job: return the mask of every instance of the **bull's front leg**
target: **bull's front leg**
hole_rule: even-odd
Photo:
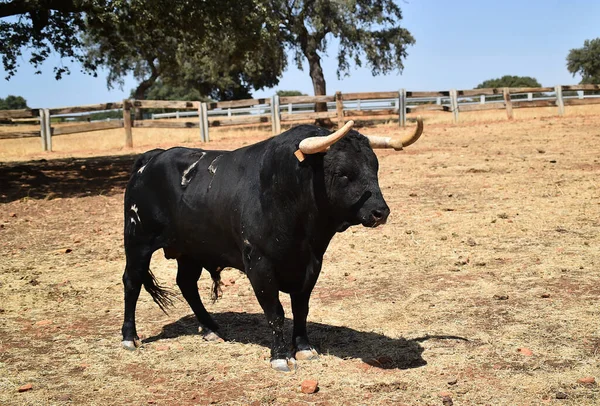
[[[293,356],[290,346],[286,344],[283,333],[284,321],[284,311],[279,298],[279,290],[274,273],[274,268],[268,259],[261,255],[252,255],[247,258],[246,272],[257,298],[264,312],[272,332],[271,361],[271,367],[276,370],[286,372],[295,370],[296,366],[296,362]]]
[[[293,314],[293,342],[295,354],[295,358],[299,360],[310,360],[318,358],[318,354],[314,347],[310,343],[307,333],[306,321],[309,310],[309,302],[311,291],[306,292],[296,293],[290,294]]]

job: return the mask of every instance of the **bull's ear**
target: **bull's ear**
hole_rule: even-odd
[[[346,135],[352,128],[354,121],[350,120],[340,129],[326,136],[315,136],[306,138],[300,142],[298,150],[294,154],[301,163],[305,158],[305,154],[312,154],[324,152],[332,145]]]

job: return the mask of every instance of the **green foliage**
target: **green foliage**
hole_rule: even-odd
[[[276,85],[286,63],[283,42],[271,12],[256,0],[240,0],[235,2],[174,0],[168,2],[156,0],[4,0],[0,4],[0,18],[10,17],[0,22],[0,51],[8,79],[15,74],[23,49],[30,49],[32,56],[29,62],[38,69],[51,53],[81,63],[83,70],[96,76],[97,67],[104,66],[110,71],[107,80],[109,87],[122,85],[125,76],[131,72],[140,83],[135,92],[141,97],[159,77],[175,85],[195,88],[204,95],[225,99],[249,94],[250,90]],[[56,79],[60,78],[69,69],[60,63],[55,69]]]
[[[174,89],[188,88],[193,89],[202,96],[220,100],[227,100],[235,98],[249,98],[251,90],[274,86],[285,67],[285,56],[279,33],[266,10],[256,7],[255,0],[241,0],[237,2],[191,2],[184,0],[177,0],[170,2],[133,0],[123,5],[115,21],[99,29],[90,30],[85,36],[90,64],[104,66],[109,69],[108,86],[122,85],[124,77],[131,72],[140,83],[133,93],[138,100],[144,98],[156,80],[161,77],[163,83],[161,87],[168,86]]]
[[[334,37],[340,41],[337,54],[338,64],[338,76],[348,74],[351,60],[359,67],[365,63],[370,67],[373,75],[383,74],[403,69],[403,60],[407,55],[407,47],[416,43],[409,31],[399,26],[403,15],[396,2],[389,0],[342,0],[338,1],[322,0],[300,0],[293,2],[278,0],[267,1],[280,18],[280,26],[284,33],[287,44],[296,51],[296,61],[299,67],[302,67],[303,56],[310,60],[312,54],[326,51],[329,37]]]
[[[580,84],[600,84],[600,38],[590,40],[585,40],[583,48],[571,49],[566,59],[568,71],[574,76],[579,73],[582,77]]]
[[[185,86],[177,86],[166,84],[159,78],[147,91],[145,94],[145,99],[152,100],[174,100],[197,101],[211,101],[211,99],[206,97],[200,93],[197,89],[184,87]],[[134,91],[132,89],[131,98],[135,97]]]
[[[296,96],[306,96],[306,94],[296,90],[280,90],[276,92],[277,95],[281,97]]]
[[[374,75],[403,70],[403,60],[407,55],[407,47],[416,42],[411,34],[400,26],[401,10],[393,0],[299,0],[292,2],[281,0],[240,0],[235,2],[211,0],[200,2],[184,0],[30,0],[3,0],[0,4],[0,18],[13,17],[0,21],[0,53],[9,78],[16,72],[23,49],[31,50],[30,63],[38,69],[51,53],[81,63],[83,70],[95,75],[99,65],[108,68],[108,87],[122,85],[124,76],[132,73],[140,83],[134,94],[141,99],[159,78],[170,87],[195,89],[203,96],[221,100],[250,97],[251,90],[275,86],[287,63],[285,53],[288,48],[295,51],[295,60],[300,68],[306,57],[317,95],[326,91],[324,77],[320,64],[320,54],[326,52],[328,41],[335,37],[339,40],[337,76],[348,75],[351,62],[358,66],[368,65]],[[57,79],[69,70],[61,64],[54,69]]]
[[[105,20],[110,13],[112,0],[8,0],[0,3],[0,18],[5,19],[0,22],[0,54],[8,79],[16,73],[24,49],[30,50],[31,55],[28,62],[32,64],[39,74],[42,63],[53,53],[72,61],[77,61],[85,65],[87,69],[95,70],[94,66],[85,64],[85,53],[81,50],[82,42],[79,34],[85,31],[91,25],[100,23]],[[60,79],[64,73],[69,73],[69,69],[61,63],[54,67],[55,78]],[[86,22],[86,12],[90,23]]]
[[[27,102],[23,97],[19,96],[10,95],[5,98],[0,98],[0,110],[9,110],[24,109],[28,109]]]
[[[506,75],[502,77],[495,79],[490,79],[483,82],[476,87],[477,89],[488,88],[517,87],[542,87],[541,85],[535,78],[527,76],[516,76]]]

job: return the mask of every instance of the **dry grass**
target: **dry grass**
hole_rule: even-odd
[[[206,303],[230,340],[223,344],[201,342],[187,306],[181,301],[168,317],[160,312],[144,291],[138,306],[138,329],[147,339],[141,350],[128,353],[119,347],[122,316],[122,190],[133,157],[53,160],[0,166],[2,209],[0,213],[0,288],[2,292],[0,336],[0,405],[81,404],[109,405],[132,404],[290,404],[442,405],[441,393],[447,391],[457,405],[594,405],[600,402],[599,386],[577,384],[577,379],[587,376],[599,377],[600,276],[598,270],[600,239],[600,116],[573,114],[564,118],[542,117],[536,119],[471,121],[456,126],[437,123],[427,115],[425,136],[404,153],[380,152],[380,183],[392,212],[388,225],[375,229],[353,228],[333,239],[311,303],[310,333],[323,355],[318,361],[302,362],[296,374],[280,375],[268,367],[269,332],[246,278],[235,270],[226,270],[224,277],[235,281],[216,304]],[[266,137],[269,133],[237,134],[223,132],[214,148],[234,147]],[[160,280],[175,288],[175,264],[156,253],[152,268]],[[308,377],[319,379],[320,391],[312,396],[299,393],[300,382]],[[137,143],[168,144],[156,134],[134,135]],[[397,132],[395,123],[361,130],[368,134]],[[200,289],[203,297],[209,298],[210,278],[203,276]],[[17,386],[30,382],[34,390],[17,394]],[[91,146],[79,147],[77,154],[90,154]],[[516,351],[522,347],[533,350],[530,357]],[[186,142],[173,134],[168,143]],[[569,398],[557,401],[557,392],[564,392]],[[290,314],[289,301],[284,297],[285,313]],[[68,157],[75,152],[51,153]]]
[[[53,137],[53,153],[49,155],[54,157],[77,156],[91,156],[105,153],[116,154],[127,154],[133,151],[124,149],[124,131],[120,129],[113,129],[77,134],[62,135]],[[168,147],[178,145],[197,146],[201,145],[199,129],[165,129],[153,128],[147,129],[133,128],[133,136],[135,147],[134,152],[142,151],[154,147]],[[42,145],[39,138],[28,138],[26,139],[0,140],[0,161],[14,161],[26,159],[39,159],[49,157],[47,153],[42,152]],[[244,139],[248,142],[253,142],[259,139],[263,139],[271,135],[271,129],[269,125],[260,126],[216,127],[210,129],[211,141],[231,141],[235,143],[237,139]],[[490,110],[477,112],[466,112],[460,113],[460,124],[506,121],[506,114],[504,110]],[[553,117],[557,115],[557,109],[553,107],[545,108],[526,108],[514,109],[514,115],[517,120]],[[431,112],[421,112],[427,124],[453,124],[453,117],[451,113]],[[596,114],[600,111],[600,105],[591,105],[587,106],[566,106],[566,117]],[[23,126],[18,127],[22,131],[39,130],[39,126]],[[11,126],[0,126],[0,131],[14,131],[15,127]],[[388,125],[393,128],[397,128],[397,120],[391,120]],[[410,114],[409,119],[414,118],[417,114]],[[75,124],[58,124],[67,127]],[[191,121],[188,119],[180,119],[177,121]],[[381,119],[376,116],[372,119]]]
[[[131,154],[132,150],[124,149],[124,129],[112,129],[76,134],[69,134],[52,137],[53,153],[43,153],[40,138],[0,140],[0,160],[7,161],[14,161],[26,159],[38,159],[52,157],[81,156],[92,156],[104,153],[115,154]],[[165,148],[178,145],[191,146],[201,145],[199,129],[169,129],[151,128],[147,129],[135,128],[132,131],[135,147],[134,152],[146,150],[150,148],[161,147]],[[212,141],[227,141],[233,139],[244,138],[246,142],[250,142],[257,137],[265,138],[270,136],[270,127],[257,128],[247,127],[238,129],[224,128],[212,128],[210,134]],[[32,126],[18,127],[24,131],[40,129]],[[0,127],[0,131],[14,131],[14,127]]]

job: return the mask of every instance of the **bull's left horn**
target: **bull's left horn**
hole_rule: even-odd
[[[318,136],[306,138],[300,142],[299,149],[295,154],[299,161],[304,161],[304,154],[313,154],[326,151],[329,147],[342,138],[350,131],[355,121],[350,120],[341,128],[327,136]]]
[[[373,149],[378,148],[392,148],[397,151],[402,149],[412,144],[417,141],[420,137],[423,131],[423,121],[420,115],[417,119],[417,127],[413,133],[408,135],[403,138],[395,139],[391,137],[373,136],[365,136],[370,140],[370,144]]]

